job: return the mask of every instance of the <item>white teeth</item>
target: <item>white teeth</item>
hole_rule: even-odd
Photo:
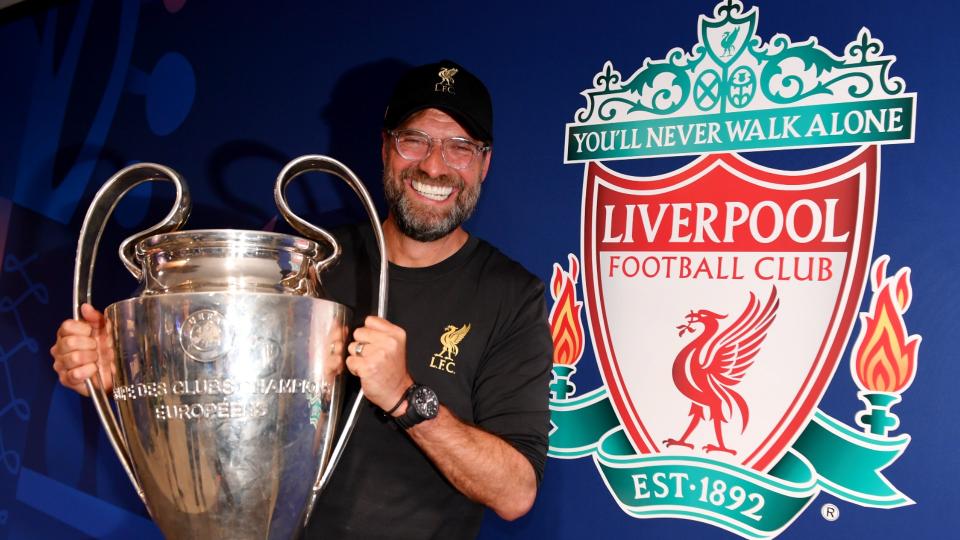
[[[453,187],[449,186],[434,186],[414,180],[411,183],[413,188],[421,195],[432,200],[439,201],[445,200],[453,191]]]

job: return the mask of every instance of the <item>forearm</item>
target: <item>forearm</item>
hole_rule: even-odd
[[[512,520],[523,516],[533,505],[537,488],[535,473],[531,464],[521,453],[501,438],[462,422],[445,407],[441,407],[439,414],[435,419],[423,422],[408,430],[410,436],[451,483],[467,497],[492,509],[503,519]]]

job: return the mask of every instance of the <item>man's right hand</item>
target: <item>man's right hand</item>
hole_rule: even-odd
[[[51,347],[50,352],[54,360],[53,367],[57,373],[61,384],[83,395],[89,395],[84,381],[89,378],[98,387],[97,371],[99,370],[105,390],[112,389],[114,370],[114,355],[109,325],[103,314],[95,309],[89,304],[84,304],[81,308],[82,320],[69,319],[63,322],[58,329],[56,343]]]

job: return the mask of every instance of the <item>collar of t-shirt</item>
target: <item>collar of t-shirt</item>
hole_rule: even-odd
[[[474,253],[479,245],[479,238],[473,235],[469,235],[467,240],[459,250],[443,261],[427,267],[405,267],[390,263],[389,267],[390,279],[398,279],[408,281],[424,281],[431,280],[460,268],[467,262]],[[373,254],[378,252],[372,233],[367,237],[368,248]]]

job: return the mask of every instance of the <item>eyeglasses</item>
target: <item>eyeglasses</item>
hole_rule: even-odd
[[[404,159],[412,161],[419,161],[427,158],[432,153],[434,141],[441,141],[441,154],[444,162],[452,168],[461,170],[470,166],[477,157],[490,149],[489,145],[484,146],[462,137],[434,138],[425,132],[413,129],[400,129],[387,131],[394,139],[396,150]]]

